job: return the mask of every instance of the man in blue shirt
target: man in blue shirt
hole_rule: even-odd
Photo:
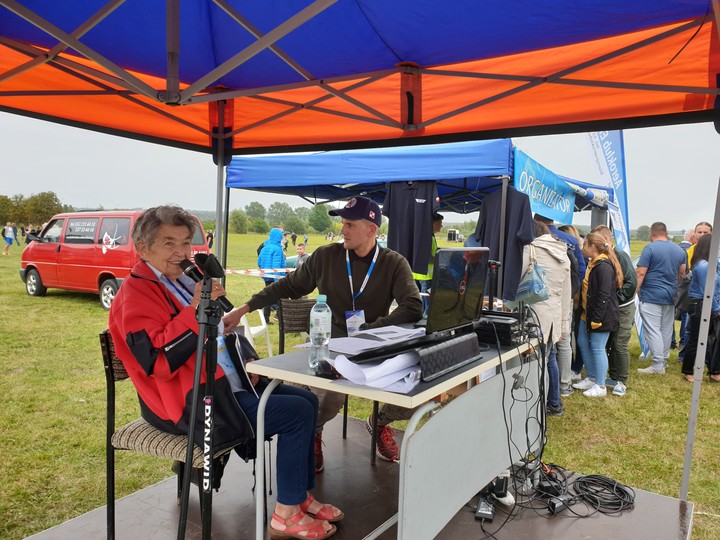
[[[686,270],[686,254],[684,250],[669,240],[665,223],[657,222],[650,227],[650,243],[644,247],[638,262],[636,270],[639,299],[638,309],[643,322],[644,334],[652,359],[652,366],[638,369],[638,373],[655,374],[664,374],[669,353],[674,325],[674,301],[677,289],[678,281],[684,278]]]

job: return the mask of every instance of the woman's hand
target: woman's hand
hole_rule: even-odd
[[[252,385],[254,387],[258,384],[260,377],[260,375],[258,374],[247,372],[247,374]],[[254,360],[252,359],[247,359],[246,364],[251,362]]]
[[[246,304],[237,308],[228,313],[223,317],[223,321],[225,329],[226,334],[231,332],[238,326],[243,315],[247,314],[249,311],[249,306]]]
[[[219,282],[213,281],[211,293],[211,299],[215,301],[218,297],[226,295],[226,291]],[[197,282],[195,285],[194,295],[190,303],[191,307],[196,308],[200,304],[201,296],[202,282]]]

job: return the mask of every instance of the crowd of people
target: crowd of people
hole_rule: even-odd
[[[27,226],[21,225],[19,231],[16,222],[8,221],[5,227],[2,228],[4,243],[2,255],[9,255],[9,251],[13,244],[14,243],[20,246],[20,237],[24,238],[26,244],[30,242],[32,238],[28,235],[35,235],[39,234],[41,229],[37,229],[32,223],[28,223]]]
[[[664,223],[654,223],[650,230],[651,243],[644,248],[635,269],[626,253],[614,246],[612,230],[600,225],[581,238],[574,226],[558,226],[538,214],[533,221],[534,239],[523,251],[523,266],[534,260],[544,269],[548,299],[531,305],[546,348],[548,378],[547,415],[563,415],[563,398],[580,389],[587,398],[626,394],[630,360],[628,347],[635,313],[635,297],[644,326],[651,364],[638,370],[640,374],[664,375],[674,327],[677,285],[692,268],[688,289],[687,317],[679,340],[686,346],[682,371],[686,379],[692,381],[710,253],[711,226],[700,222],[683,248],[669,241]],[[184,275],[180,263],[190,258],[190,245],[197,221],[179,207],[164,206],[148,209],[133,227],[132,237],[141,258],[121,287],[110,309],[109,324],[118,354],[138,390],[143,417],[156,427],[176,434],[189,432],[189,408],[198,324],[194,312],[201,299],[200,285]],[[379,206],[369,198],[358,197],[328,214],[342,219],[341,242],[330,242],[307,254],[307,234],[300,244],[297,236],[274,227],[258,250],[258,267],[264,270],[265,287],[221,319],[219,334],[233,333],[244,315],[259,308],[268,311],[283,298],[300,298],[316,290],[325,295],[332,314],[332,337],[348,336],[349,318],[362,329],[417,322],[425,310],[420,293],[428,275],[414,275],[406,258],[377,242],[382,216]],[[269,526],[270,537],[322,539],[333,535],[344,514],[338,507],[318,502],[312,494],[316,474],[324,471],[323,426],[338,414],[345,396],[334,392],[280,385],[267,402],[266,434],[277,435],[277,501]],[[259,397],[264,383],[255,375],[240,376],[244,363],[218,369],[216,385],[216,446],[235,449],[242,457],[250,458]],[[369,432],[377,428],[377,456],[388,461],[397,461],[400,452],[390,423],[411,417],[414,411],[384,404],[376,417],[365,420]],[[283,244],[289,236],[298,254],[294,272],[285,272],[286,259]],[[720,353],[711,349],[708,359],[710,381],[720,382]],[[720,278],[716,283],[712,305],[713,322],[720,313]],[[258,358],[251,346],[240,336],[245,363]],[[212,299],[225,295],[222,285],[213,284]],[[435,212],[433,234],[442,227],[442,216]],[[714,331],[720,339],[720,323]],[[246,378],[253,387],[242,386]]]
[[[665,374],[673,340],[676,319],[681,320],[679,361],[683,362],[682,372],[687,381],[695,381],[695,360],[699,335],[705,282],[707,274],[712,228],[707,222],[701,222],[686,235],[682,244],[676,244],[669,239],[666,226],[660,222],[653,223],[650,229],[650,243],[645,246],[634,267],[629,255],[615,246],[613,232],[604,225],[597,226],[583,238],[571,224],[557,227],[544,216],[534,215],[535,239],[525,248],[524,267],[528,267],[530,252],[546,272],[546,282],[549,298],[530,307],[539,321],[547,351],[548,387],[546,410],[549,416],[563,415],[564,406],[561,399],[578,390],[591,399],[604,397],[609,393],[621,397],[626,395],[630,361],[629,343],[635,318],[636,304],[643,327],[643,334],[648,353],[642,357],[651,364],[636,370],[640,376]],[[720,382],[720,272],[718,272],[712,302],[709,334],[705,336],[708,344],[705,362],[711,382]],[[685,282],[687,286],[687,306],[681,305],[678,298]],[[562,285],[572,284],[577,280],[582,284],[576,288]]]

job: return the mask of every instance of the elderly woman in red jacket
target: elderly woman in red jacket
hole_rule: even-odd
[[[178,207],[162,206],[147,210],[133,226],[132,237],[141,258],[124,282],[111,306],[109,324],[116,350],[138,392],[142,416],[155,427],[173,433],[188,434],[196,346],[199,329],[195,311],[200,301],[200,285],[184,275],[180,264],[191,256],[191,242],[197,222],[192,215]],[[269,436],[278,435],[277,456],[277,503],[269,526],[270,538],[325,539],[337,532],[331,523],[341,520],[344,514],[332,505],[319,503],[311,494],[315,473],[313,444],[318,402],[312,392],[281,384],[268,401],[266,415],[266,431]],[[214,442],[217,450],[234,447],[246,458],[250,457],[259,399],[253,388],[243,387],[239,373],[218,367],[215,394]],[[214,300],[226,293],[220,283],[215,283],[211,295]],[[201,434],[203,417],[200,413],[195,430]],[[250,376],[252,386],[258,383],[257,376]],[[245,361],[252,360],[253,351],[246,355]],[[202,441],[202,435],[196,436],[195,441]]]

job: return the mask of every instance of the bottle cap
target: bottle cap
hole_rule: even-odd
[[[326,295],[322,294],[318,294],[316,300],[317,302],[321,302],[325,303],[327,300],[327,299]]]

